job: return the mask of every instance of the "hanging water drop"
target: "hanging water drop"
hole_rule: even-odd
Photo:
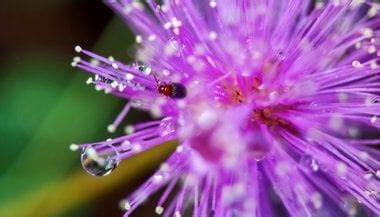
[[[370,171],[366,171],[363,175],[363,177],[364,179],[369,181],[371,180],[380,181],[380,172],[379,170],[377,171],[373,171],[375,172]]]
[[[159,126],[159,131],[161,136],[164,136],[172,133],[175,132],[176,128],[175,125],[173,118],[169,117],[168,118],[164,118],[161,122]]]
[[[168,41],[167,45],[164,48],[164,54],[167,56],[171,56],[173,55],[180,56],[180,54],[182,51],[184,47],[181,43],[174,38],[170,38]]]
[[[179,41],[174,38],[170,38],[169,41],[169,43],[175,51],[180,51],[183,46],[184,45],[181,45]]]
[[[251,151],[250,152],[251,156],[257,161],[255,162],[259,162],[266,158],[267,154],[268,154],[268,150],[264,149],[256,149]]]
[[[142,66],[138,66],[139,71],[140,71],[146,75],[150,75],[152,71],[153,70],[149,67],[141,65]]]
[[[367,180],[371,180],[374,176],[373,172],[369,171],[366,171],[363,176],[364,179]]]
[[[380,102],[380,97],[376,96],[374,97],[373,97],[369,99],[367,100],[369,100],[369,104],[379,104]]]
[[[277,54],[277,58],[280,62],[281,61],[285,60],[286,57],[283,51],[278,51]]]
[[[309,171],[316,172],[319,170],[319,166],[318,162],[309,155],[307,154],[306,154],[302,156],[299,163],[305,169]]]
[[[351,216],[355,216],[356,215],[358,211],[357,206],[353,198],[351,198],[345,197],[347,198],[343,198],[343,202],[342,207],[345,212]],[[357,200],[358,203],[362,203],[358,201],[360,201],[361,200]]]
[[[82,151],[81,160],[82,166],[88,174],[95,176],[105,176],[110,174],[117,166],[119,162],[117,158],[118,153],[115,147],[108,145],[96,145],[92,146],[89,146]]]

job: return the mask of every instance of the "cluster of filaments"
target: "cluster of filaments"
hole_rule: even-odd
[[[164,189],[155,211],[159,214],[179,216],[190,213],[194,216],[252,216],[252,212],[264,214],[271,205],[268,196],[274,193],[284,204],[289,213],[296,216],[310,216],[325,209],[340,209],[352,216],[358,214],[358,205],[349,194],[376,213],[380,213],[379,205],[380,173],[379,152],[372,147],[380,143],[379,138],[370,134],[370,139],[364,139],[361,131],[376,132],[380,126],[378,118],[380,108],[378,67],[380,42],[379,25],[376,19],[356,26],[352,31],[348,30],[332,32],[322,27],[297,29],[300,33],[291,44],[292,48],[256,47],[257,43],[246,49],[235,41],[230,42],[216,31],[199,29],[209,49],[202,48],[201,43],[191,44],[183,34],[192,32],[183,18],[174,16],[167,18],[166,14],[170,12],[170,6],[149,2],[152,12],[157,14],[164,30],[174,36],[163,40],[161,30],[149,29],[143,19],[146,5],[138,1],[109,1],[110,5],[128,22],[135,22],[135,27],[140,25],[143,33],[136,36],[136,42],[144,46],[138,58],[148,63],[152,68],[137,63],[128,65],[109,57],[105,58],[79,47],[74,49],[83,56],[74,58],[72,65],[96,75],[86,81],[97,89],[130,100],[107,130],[114,133],[131,108],[135,108],[150,111],[157,120],[125,127],[127,135],[95,143],[72,145],[71,150],[82,150],[82,165],[88,173],[98,176],[108,175],[122,160],[160,144],[189,135],[179,135],[192,121],[201,126],[210,122],[212,115],[201,112],[197,113],[202,119],[183,117],[183,113],[194,112],[193,107],[207,100],[223,109],[243,105],[250,105],[249,120],[253,130],[261,134],[263,143],[272,146],[265,154],[265,159],[253,157],[246,153],[237,165],[239,171],[222,168],[216,164],[211,164],[185,139],[158,171],[127,199],[121,201],[127,216],[156,191]],[[329,24],[328,18],[348,5],[353,11],[363,6],[367,9],[366,18],[375,18],[380,5],[363,0],[347,1],[343,0],[321,1],[317,0],[315,10],[321,10],[310,15],[310,20],[319,18]],[[190,95],[184,99],[176,100],[158,94],[156,77],[165,82],[181,82],[188,88]],[[209,7],[215,12],[224,1],[210,0]],[[288,43],[285,33],[274,36],[278,43]],[[292,31],[289,24],[283,23],[282,33]],[[326,202],[343,200],[343,205],[332,205]],[[245,28],[241,23],[237,24],[230,20],[221,20],[230,24]],[[224,64],[225,60],[233,60],[233,66]],[[262,42],[260,34],[257,39]],[[243,50],[243,54],[235,52]]]

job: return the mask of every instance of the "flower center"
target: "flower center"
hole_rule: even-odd
[[[280,130],[286,130],[296,134],[297,131],[293,124],[286,118],[286,113],[290,110],[297,109],[297,104],[285,104],[281,102],[282,95],[287,89],[281,86],[270,87],[264,85],[260,77],[251,77],[239,82],[234,82],[234,86],[227,86],[227,82],[220,85],[217,94],[217,103],[212,103],[208,101],[206,96],[197,98],[204,104],[198,104],[195,110],[191,111],[190,122],[194,122],[194,127],[187,141],[190,141],[190,146],[207,162],[213,165],[225,165],[245,157],[260,160],[264,158],[272,150],[273,140],[277,135],[276,131]],[[200,117],[194,121],[194,117]]]
[[[252,119],[251,119],[253,122],[260,123],[264,124],[269,127],[274,127],[276,126],[281,127],[286,129],[290,129],[292,127],[290,122],[284,118],[279,115],[278,114],[278,113],[283,112],[287,110],[292,109],[296,106],[292,105],[278,105],[276,106],[271,106],[260,108],[255,109],[253,110]]]

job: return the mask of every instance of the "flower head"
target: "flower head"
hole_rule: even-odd
[[[126,64],[109,57],[105,58],[77,46],[75,50],[83,56],[74,58],[72,65],[96,74],[87,81],[98,89],[129,101],[108,130],[113,133],[132,107],[150,112],[155,120],[126,127],[127,135],[101,142],[71,146],[82,151],[82,164],[89,174],[100,176],[107,175],[124,159],[168,141],[177,140],[180,145],[154,175],[125,200],[126,217],[149,196],[160,189],[165,188],[155,210],[157,214],[180,216],[188,209],[193,216],[271,216],[277,214],[272,207],[282,204],[290,216],[354,216],[364,212],[380,215],[380,152],[376,147],[379,143],[380,81],[378,64],[380,53],[380,19],[378,12],[380,5],[369,0],[305,0],[233,1],[229,0],[189,1],[168,0],[160,4],[153,0],[142,2],[134,0],[108,0],[107,2],[136,33],[136,41],[139,45],[136,63]]]

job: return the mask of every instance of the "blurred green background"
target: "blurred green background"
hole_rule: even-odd
[[[71,152],[68,147],[72,143],[81,143],[102,140],[122,134],[122,129],[113,136],[106,132],[106,127],[123,107],[125,101],[97,91],[91,86],[84,84],[89,75],[71,67],[70,63],[75,53],[73,49],[76,44],[107,56],[111,55],[128,62],[133,54],[133,36],[119,19],[99,0],[56,0],[42,1],[0,0],[0,122],[0,217],[53,216],[122,216],[118,202],[146,179],[171,150],[174,144],[168,144],[123,162],[117,170],[109,176],[100,178],[89,176],[81,168],[79,158],[80,152]],[[138,210],[133,216],[153,216],[154,198]],[[148,116],[133,110],[124,124],[135,122]]]

